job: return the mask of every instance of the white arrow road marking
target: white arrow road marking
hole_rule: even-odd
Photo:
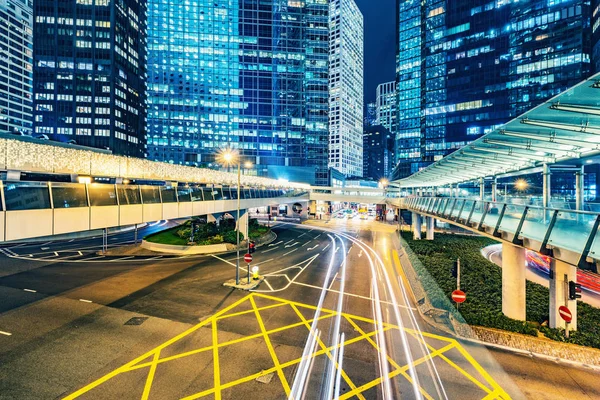
[[[311,251],[319,247],[319,244],[315,245],[314,247],[308,248],[307,247],[307,251]]]
[[[363,253],[363,250],[361,249],[358,255],[358,257],[361,257]]]
[[[289,245],[286,245],[285,248],[289,248],[294,246],[300,243],[298,242],[296,242]]]
[[[275,247],[274,247],[268,250],[265,250],[260,253],[266,253],[270,252],[279,248],[279,246]]]

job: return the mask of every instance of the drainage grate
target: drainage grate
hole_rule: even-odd
[[[148,317],[134,317],[130,319],[123,325],[141,325],[144,321],[148,319]]]
[[[269,374],[261,375],[256,378],[256,381],[266,384],[270,383],[274,375],[274,373],[267,373]],[[261,374],[264,372],[265,371],[261,371]]]

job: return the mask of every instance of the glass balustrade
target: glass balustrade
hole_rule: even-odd
[[[564,211],[559,211],[549,236],[548,245],[555,246],[579,253],[583,252],[594,227],[598,215],[591,213],[583,213]]]

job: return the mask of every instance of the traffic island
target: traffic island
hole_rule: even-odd
[[[249,291],[254,289],[258,287],[260,283],[264,281],[265,277],[263,276],[259,276],[255,279],[251,279],[249,283],[247,277],[240,278],[240,283],[236,285],[236,280],[234,279],[229,280],[224,283],[223,286],[230,287],[235,289]]]

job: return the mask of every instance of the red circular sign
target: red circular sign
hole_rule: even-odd
[[[463,291],[459,290],[456,290],[452,292],[452,299],[457,303],[463,303],[466,299],[466,295]]]
[[[251,254],[248,253],[244,255],[244,260],[247,264],[248,263],[252,262],[253,258]]]
[[[565,306],[560,306],[558,310],[559,312],[560,317],[568,323],[570,323],[572,320],[572,315],[569,309]]]

